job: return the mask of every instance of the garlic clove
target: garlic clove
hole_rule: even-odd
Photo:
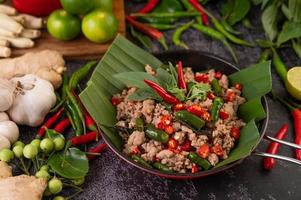
[[[6,111],[12,106],[14,99],[14,92],[16,88],[16,84],[6,79],[0,78],[0,112],[2,111]]]
[[[3,149],[10,149],[11,145],[9,140],[5,137],[1,135],[0,136],[0,150]]]
[[[9,121],[9,117],[8,117],[7,113],[3,112],[0,112],[0,122],[5,121]]]
[[[0,122],[0,135],[5,137],[6,138],[11,142],[9,143],[13,143],[18,140],[19,136],[19,130],[17,125],[12,121],[2,121],[4,122]]]

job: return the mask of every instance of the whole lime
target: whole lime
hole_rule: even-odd
[[[47,29],[50,34],[54,37],[60,40],[65,40],[63,41],[71,40],[77,37],[81,32],[81,25],[80,18],[67,12],[64,10],[57,10],[52,13],[49,17],[47,21]]]
[[[83,18],[82,25],[82,30],[84,34],[90,41],[98,43],[103,43],[113,39],[117,32],[118,28],[118,22],[113,13],[105,11],[99,9],[90,13]]]
[[[90,11],[94,8],[94,4],[93,0],[61,0],[62,7],[68,12],[74,14],[79,14],[77,15],[85,14]]]

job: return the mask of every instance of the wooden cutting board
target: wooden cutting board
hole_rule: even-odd
[[[46,30],[44,30],[41,38],[35,40],[35,47],[28,49],[13,49],[13,56],[18,56],[28,52],[35,52],[47,49],[55,50],[61,52],[65,58],[70,59],[85,59],[100,58],[106,51],[110,45],[110,42],[103,44],[97,44],[89,41],[82,36],[72,41],[65,42],[57,40],[49,35]],[[114,13],[119,22],[119,26],[118,33],[125,35],[126,31],[125,19],[124,4],[124,0],[113,0],[114,8]]]

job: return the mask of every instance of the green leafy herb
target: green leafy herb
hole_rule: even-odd
[[[160,68],[158,69],[157,69],[156,73],[156,77],[157,81],[161,86],[167,90],[170,89],[177,87],[177,82],[172,74],[165,70],[161,68]]]
[[[188,94],[188,99],[190,100],[197,99],[202,101],[206,99],[207,93],[211,91],[211,86],[209,84],[201,83],[196,83],[198,84],[194,84]]]
[[[245,18],[245,17],[248,13],[250,9],[251,5],[249,0],[235,0],[234,3],[233,11],[232,12],[227,19],[230,25],[233,25]]]
[[[65,139],[63,135],[59,133],[52,129],[47,129],[46,132],[46,137],[52,139],[52,140],[59,137]]]
[[[297,54],[300,59],[301,59],[301,44],[294,40],[292,40],[292,45],[295,52]]]
[[[265,31],[270,40],[272,41],[276,38],[278,31],[277,27],[279,15],[279,11],[280,3],[277,1],[275,1],[267,7],[263,12],[261,20]]]
[[[166,90],[174,96],[181,101],[185,101],[186,99],[185,90],[181,89],[180,89],[177,87],[171,87],[173,88],[169,88]]]
[[[157,95],[158,94],[154,92],[153,89],[149,88],[140,88],[128,97],[129,100],[138,101],[142,101],[148,99],[153,99],[158,101],[162,101],[162,98],[161,97]]]
[[[86,176],[89,170],[89,165],[88,160],[84,152],[83,152],[76,148],[69,148],[64,155],[64,152],[58,152],[51,156],[48,162],[48,163],[53,171],[63,177],[69,179],[77,179],[82,178]]]
[[[288,41],[289,40],[296,38],[301,37],[301,23],[294,22],[288,21],[284,23],[282,30],[279,35],[277,41],[277,45],[279,46],[283,43]]]
[[[288,3],[288,7],[290,11],[292,18],[293,22],[297,22],[295,23],[301,22],[301,1],[299,0],[289,0]]]

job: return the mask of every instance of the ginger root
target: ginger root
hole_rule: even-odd
[[[0,181],[3,179],[7,178],[12,176],[12,170],[11,168],[6,162],[0,161]]]
[[[22,175],[20,176],[10,177],[3,179],[0,180],[0,200],[38,200],[42,199],[42,197],[43,193],[47,186],[47,182],[43,179],[39,179],[33,176]]]
[[[0,59],[0,77],[7,79],[10,79],[14,77],[21,76],[28,74],[34,74],[42,79],[47,80],[53,85],[55,89],[59,88],[62,82],[62,78],[61,74],[65,71],[65,62],[62,56],[59,52],[50,50],[42,50],[44,51],[33,53],[27,53],[24,55],[16,58]]]

